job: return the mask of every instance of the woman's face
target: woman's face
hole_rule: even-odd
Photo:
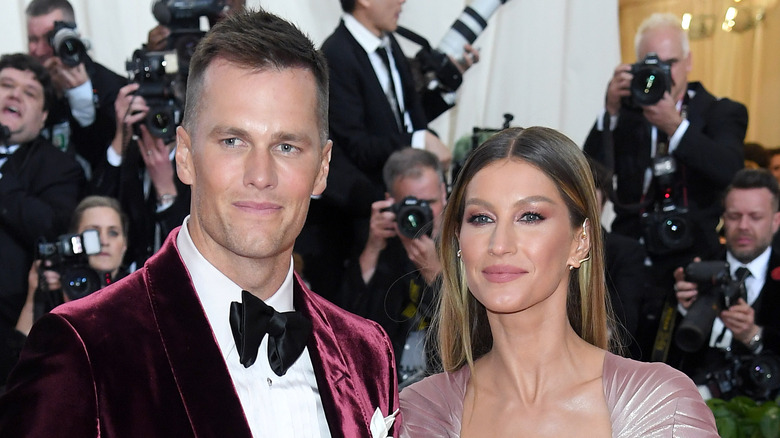
[[[579,226],[572,230],[568,209],[552,180],[537,168],[523,161],[510,159],[493,163],[476,173],[466,190],[464,202],[465,208],[459,235],[459,242],[469,288],[477,300],[493,313],[515,313],[529,308],[547,299],[555,293],[565,302],[568,285],[569,265],[578,266],[589,248],[579,248],[587,243]]]
[[[89,256],[89,264],[95,270],[102,273],[109,272],[114,273],[119,267],[122,261],[127,246],[119,214],[112,208],[99,206],[101,207],[92,207],[85,210],[78,228],[78,233],[93,229],[98,231],[101,245],[101,253]]]

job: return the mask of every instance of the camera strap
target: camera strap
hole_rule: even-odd
[[[664,302],[658,329],[651,354],[650,362],[666,362],[671,343],[676,321],[676,300],[669,296]]]

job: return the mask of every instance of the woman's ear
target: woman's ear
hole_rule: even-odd
[[[579,268],[583,262],[590,259],[590,254],[591,224],[587,217],[583,222],[580,231],[576,234],[572,244],[573,248],[569,261],[569,266],[574,269]]]

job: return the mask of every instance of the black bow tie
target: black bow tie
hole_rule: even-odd
[[[283,376],[289,368],[298,358],[302,353],[308,341],[311,331],[311,322],[304,316],[297,312],[278,312],[250,293],[244,290],[242,294],[242,302],[232,302],[230,308],[230,323],[240,358],[240,362],[247,368],[255,362],[261,342],[266,333],[269,335],[268,350],[269,363],[274,372],[279,376]]]

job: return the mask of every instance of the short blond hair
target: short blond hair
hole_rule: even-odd
[[[689,54],[690,46],[687,33],[682,27],[680,18],[673,14],[669,13],[654,13],[644,20],[640,25],[636,32],[634,42],[637,59],[640,57],[639,50],[640,45],[645,34],[651,31],[663,28],[667,28],[677,30],[679,35],[684,58]]]

